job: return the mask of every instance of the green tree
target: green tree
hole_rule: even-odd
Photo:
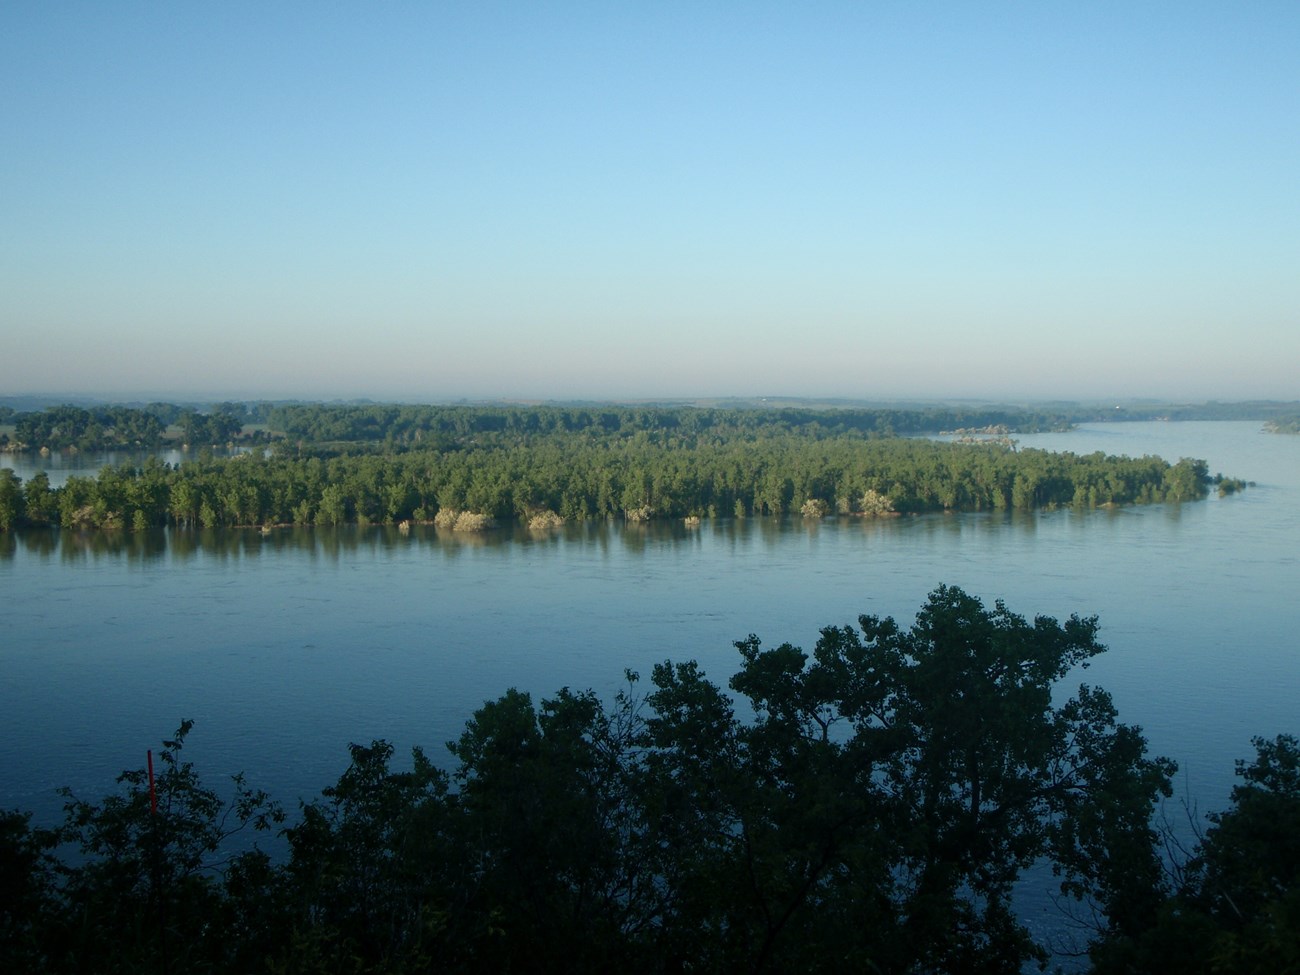
[[[193,722],[185,721],[160,751],[155,783],[145,768],[123,772],[118,780],[125,789],[98,802],[84,801],[64,789],[66,817],[60,839],[79,848],[80,864],[65,869],[61,895],[68,922],[61,935],[67,961],[50,966],[57,971],[73,964],[95,971],[159,970],[190,971],[243,967],[237,962],[248,943],[231,937],[226,925],[233,905],[223,879],[228,876],[247,878],[256,874],[266,859],[256,848],[232,856],[228,843],[237,833],[270,829],[284,820],[279,807],[263,792],[249,788],[240,775],[233,778],[233,796],[225,798],[203,784],[192,764],[181,759],[181,750]]]
[[[332,484],[325,487],[321,494],[318,510],[316,514],[316,523],[336,526],[346,521],[347,503],[341,487]]]
[[[638,937],[652,930],[663,898],[655,848],[646,842],[646,795],[639,767],[637,703],[623,693],[608,712],[591,691],[575,694],[565,689],[536,709],[528,695],[513,690],[476,712],[459,741],[448,745],[461,763],[458,769],[461,847],[471,853],[471,907],[480,928],[495,924],[507,934],[501,943],[479,947],[477,954],[495,970],[610,971],[640,967],[637,955],[652,948]]]
[[[30,826],[30,814],[15,812],[0,812],[0,969],[11,972],[39,971],[48,969],[52,948],[48,937],[56,930],[59,906],[56,895],[58,865],[51,853],[57,842],[57,834],[48,830],[34,829]]]
[[[731,686],[749,699],[756,721],[742,726],[723,697],[690,666],[656,668],[651,725],[665,791],[680,814],[671,828],[678,863],[692,866],[679,888],[684,930],[711,932],[733,939],[746,967],[769,969],[808,968],[807,959],[865,958],[882,971],[1018,971],[1025,961],[1045,954],[1010,911],[1011,886],[1029,865],[1045,857],[1060,871],[1066,892],[1089,900],[1123,927],[1140,923],[1137,911],[1154,909],[1159,872],[1149,820],[1155,796],[1167,792],[1172,762],[1147,759],[1138,730],[1118,724],[1108,696],[1085,686],[1059,706],[1053,706],[1052,688],[1064,675],[1104,649],[1096,640],[1096,621],[1072,617],[1063,625],[1043,616],[1029,623],[999,603],[991,610],[955,587],[935,590],[908,631],[889,619],[861,616],[858,628],[826,628],[811,659],[790,644],[764,651],[754,636],[738,645],[744,661]],[[687,946],[694,956],[717,942]]]
[[[910,629],[874,616],[823,630],[811,656],[789,643],[767,650],[754,635],[737,644],[742,664],[730,684],[740,707],[693,662],[657,665],[646,697],[625,691],[606,706],[594,693],[564,690],[539,704],[515,689],[479,709],[450,748],[458,766],[449,777],[416,749],[406,770],[392,768],[393,747],[382,741],[351,747],[351,765],[288,832],[289,861],[278,868],[256,850],[229,855],[231,831],[276,825],[280,811],[237,778],[229,800],[206,788],[179,755],[189,722],[163,747],[155,813],[144,769],[123,773],[123,791],[94,804],[69,796],[62,838],[79,850],[74,864],[51,864],[48,843],[22,816],[0,816],[0,960],[17,969],[353,972],[486,971],[1017,972],[1046,953],[1010,910],[1010,889],[1031,863],[1051,863],[1065,893],[1087,901],[1108,924],[1093,956],[1101,971],[1162,970],[1155,963],[1176,957],[1194,971],[1193,947],[1210,945],[1220,970],[1277,970],[1294,948],[1300,753],[1294,738],[1262,743],[1229,812],[1217,818],[1178,898],[1166,898],[1150,818],[1154,798],[1167,791],[1173,763],[1148,757],[1138,729],[1121,725],[1105,692],[1083,685],[1071,697],[1058,685],[1102,650],[1095,619],[1024,618],[948,586],[929,595]]]
[[[1197,971],[1227,975],[1264,975],[1300,971],[1300,742],[1292,735],[1280,735],[1273,739],[1254,738],[1257,754],[1253,763],[1237,762],[1237,774],[1242,781],[1232,789],[1230,809],[1208,815],[1211,824],[1153,923],[1139,930],[1114,931],[1094,949],[1094,969],[1100,973],[1138,971],[1156,973]]]
[[[199,498],[193,482],[184,476],[177,476],[172,481],[169,497],[169,507],[171,516],[176,524],[180,526],[186,526],[192,523],[195,519]]]
[[[411,771],[399,772],[390,769],[393,747],[377,740],[368,746],[350,745],[351,763],[336,785],[323,790],[323,798],[303,807],[302,821],[287,831],[292,854],[286,869],[287,885],[295,894],[297,938],[290,948],[297,971],[328,970],[331,958],[350,957],[360,962],[356,970],[413,971],[442,954],[457,905],[457,877],[466,860],[451,840],[447,819],[451,813],[446,774],[434,768],[421,750],[414,749]]]
[[[0,531],[9,531],[16,527],[24,512],[24,499],[21,481],[10,468],[0,468]]]
[[[1177,502],[1201,499],[1205,496],[1209,481],[1208,466],[1205,461],[1183,458],[1176,464],[1165,470],[1163,475],[1165,496],[1167,500]]]

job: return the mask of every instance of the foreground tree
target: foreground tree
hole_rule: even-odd
[[[39,971],[45,966],[47,958],[46,946],[55,925],[60,905],[55,895],[57,863],[50,853],[58,839],[52,831],[31,829],[29,815],[16,812],[0,812],[0,969],[7,971]]]
[[[738,644],[744,664],[730,685],[749,699],[756,720],[740,723],[723,696],[690,665],[656,668],[650,734],[662,786],[676,811],[671,840],[691,872],[679,884],[680,931],[721,932],[755,969],[836,968],[848,958],[867,958],[880,971],[1018,971],[1026,960],[1046,957],[1010,910],[1011,885],[1032,862],[1048,857],[1071,895],[1089,899],[1119,927],[1139,925],[1158,903],[1159,868],[1149,821],[1155,797],[1168,793],[1172,762],[1145,758],[1145,742],[1136,729],[1119,724],[1107,694],[1085,686],[1058,707],[1051,702],[1054,683],[1104,649],[1096,640],[1096,620],[1072,617],[1063,625],[1042,616],[1030,623],[998,603],[992,611],[957,588],[941,587],[932,594],[909,631],[889,619],[861,616],[858,628],[826,628],[811,658],[791,644],[765,651],[755,636]],[[707,933],[693,954],[719,947]]]
[[[448,820],[454,811],[445,773],[433,767],[420,749],[414,751],[411,771],[392,770],[393,746],[379,740],[369,746],[351,745],[351,763],[336,785],[324,789],[322,798],[304,807],[301,822],[287,830],[292,852],[281,879],[289,912],[282,927],[292,935],[280,947],[293,971],[328,971],[333,957],[357,959],[357,971],[418,971],[445,956],[460,871],[464,862],[460,850],[452,844],[453,831]]]
[[[227,797],[203,785],[192,764],[181,759],[181,750],[192,723],[186,720],[159,753],[156,779],[145,769],[128,770],[119,775],[120,791],[97,802],[82,800],[64,789],[66,821],[59,831],[31,830],[24,818],[9,813],[0,819],[0,862],[6,863],[5,909],[0,911],[0,960],[22,963],[5,971],[243,971],[260,961],[260,950],[273,926],[261,917],[271,873],[267,857],[255,848],[233,853],[230,840],[243,831],[267,830],[283,821],[279,807],[236,775]],[[72,846],[67,864],[52,859],[51,850]]]
[[[234,799],[223,802],[177,757],[188,723],[164,749],[154,812],[144,770],[124,774],[125,792],[95,805],[70,798],[63,840],[79,845],[80,864],[58,868],[47,856],[50,840],[17,815],[0,819],[0,862],[14,866],[0,911],[0,955],[54,970],[265,970],[291,972],[541,971],[733,971],[1014,972],[1047,955],[1011,911],[1011,886],[1032,863],[1049,861],[1066,893],[1088,901],[1109,923],[1106,944],[1131,943],[1158,922],[1163,895],[1150,816],[1154,799],[1167,791],[1173,763],[1148,757],[1139,731],[1121,724],[1106,693],[1083,685],[1068,699],[1055,685],[1101,651],[1095,619],[1026,619],[948,586],[932,592],[910,629],[874,616],[823,631],[811,656],[789,644],[766,650],[753,635],[738,644],[742,664],[730,687],[745,699],[740,707],[693,663],[657,665],[644,698],[631,688],[606,705],[593,693],[564,690],[539,705],[515,689],[477,711],[451,749],[457,767],[444,774],[417,748],[408,769],[393,769],[390,744],[352,745],[352,765],[287,831],[290,856],[278,867],[254,849],[225,860],[220,852],[230,826],[272,824],[279,811],[237,779]],[[1229,848],[1227,815],[1214,841]]]
[[[1257,754],[1252,764],[1238,761],[1237,774],[1242,781],[1232,789],[1230,809],[1209,815],[1210,826],[1191,859],[1184,865],[1155,922],[1144,929],[1118,934],[1100,943],[1094,951],[1095,969],[1100,972],[1199,973],[1300,973],[1300,742],[1292,735],[1280,735],[1273,739],[1254,738]]]

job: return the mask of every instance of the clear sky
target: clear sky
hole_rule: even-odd
[[[626,398],[700,396],[1300,398],[1300,2],[990,2],[316,3],[155,3],[10,0],[0,7],[0,391],[284,398]]]

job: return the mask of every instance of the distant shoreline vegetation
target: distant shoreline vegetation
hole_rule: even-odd
[[[314,440],[364,441],[417,439],[434,434],[463,432],[467,425],[531,429],[596,425],[605,430],[682,425],[708,425],[726,428],[776,423],[855,430],[882,435],[916,434],[966,430],[1026,433],[1068,429],[1078,423],[1147,421],[1258,420],[1281,432],[1300,432],[1300,401],[1265,401],[1178,403],[1155,400],[1128,400],[1100,403],[1061,401],[1017,405],[934,401],[927,403],[769,397],[683,400],[635,403],[553,402],[538,404],[498,402],[452,405],[383,404],[365,400],[328,403],[299,401],[105,403],[82,397],[75,402],[50,396],[0,396],[0,450],[152,448],[169,443],[220,444],[236,437],[264,439],[269,428]]]
[[[1266,429],[1273,433],[1288,434],[1300,434],[1300,414],[1286,416],[1280,416],[1266,422]]]
[[[65,450],[85,451],[126,449],[137,450],[157,449],[170,444],[220,444],[248,435],[243,433],[246,422],[244,407],[226,403],[207,412],[158,402],[145,408],[117,406],[97,406],[88,408],[66,405],[30,412],[3,411],[0,421],[14,429],[12,435],[0,432],[0,447],[11,452]]]
[[[168,526],[191,527],[432,523],[451,530],[481,530],[509,520],[543,528],[589,519],[688,519],[795,514],[815,518],[834,514],[863,516],[1189,501],[1203,498],[1215,482],[1228,494],[1246,482],[1211,478],[1205,461],[1018,450],[1004,432],[1060,427],[1061,416],[1001,411],[763,410],[614,408],[596,409],[396,406],[280,406],[264,415],[275,443],[247,455],[218,459],[205,449],[175,467],[153,457],[140,466],[105,467],[96,477],[73,477],[56,489],[41,472],[23,482],[10,471],[0,472],[0,529],[34,526],[116,530]],[[176,417],[190,435],[200,430],[238,435],[236,412],[221,410],[207,415],[186,411]],[[997,430],[998,440],[976,444],[939,442],[898,436],[954,429]],[[72,407],[49,411],[66,420]]]

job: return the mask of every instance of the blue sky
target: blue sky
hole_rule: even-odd
[[[465,3],[13,3],[0,7],[0,391],[315,398],[629,398],[734,395],[1034,398],[1300,398],[1300,3]]]

